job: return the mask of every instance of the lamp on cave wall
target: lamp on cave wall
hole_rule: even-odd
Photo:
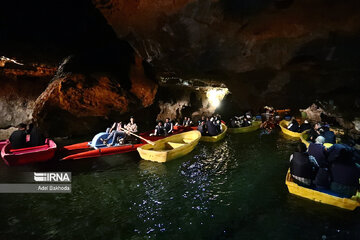
[[[210,104],[210,106],[216,109],[216,108],[220,106],[220,104],[223,99],[229,92],[227,88],[213,88],[207,90],[206,95]]]

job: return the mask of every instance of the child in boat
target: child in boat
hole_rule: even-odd
[[[26,141],[26,129],[27,125],[23,123],[22,123],[18,125],[18,130],[14,131],[11,135],[9,139],[12,149],[19,149],[28,147]]]

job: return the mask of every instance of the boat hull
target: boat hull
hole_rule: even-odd
[[[202,136],[200,140],[202,142],[217,142],[223,139],[225,136],[228,130],[227,126],[223,123],[221,123],[223,131],[218,135],[214,136]]]
[[[254,121],[251,126],[246,127],[234,128],[228,128],[228,132],[231,133],[235,134],[236,133],[244,133],[251,132],[255,131],[259,129],[262,122],[263,121]]]
[[[179,134],[159,140],[155,142],[155,145],[147,144],[143,146],[137,148],[137,152],[138,151],[142,159],[157,162],[161,162],[161,163],[169,161],[186,155],[192,151],[196,146],[200,140],[201,136],[200,132],[196,130],[191,131]]]
[[[318,191],[308,188],[300,186],[297,184],[293,182],[293,179],[290,173],[289,169],[286,176],[285,184],[287,185],[288,190],[291,194],[317,202],[319,202],[325,204],[330,205],[344,209],[350,210],[354,210],[358,207],[360,206],[360,199],[355,196],[350,199],[348,198],[343,198],[332,195],[322,192]]]
[[[279,125],[283,133],[291,137],[296,138],[300,138],[300,137],[302,133],[296,132],[291,131],[287,129],[287,127],[290,122],[285,120],[281,120],[283,121],[280,121]]]
[[[104,156],[111,155],[126,153],[134,151],[138,148],[146,144],[146,141],[142,141],[138,144],[128,144],[117,146],[108,147],[104,145],[96,147],[95,150],[90,142],[84,142],[66,146],[62,147],[62,153],[64,157],[60,160],[72,160],[85,159]],[[149,136],[154,131],[150,131],[139,134],[139,135],[150,141],[154,141],[165,138],[165,136]],[[191,130],[192,129],[186,128],[181,127],[176,129],[172,135],[173,135]]]
[[[39,146],[20,149],[11,149],[11,143],[9,142],[2,148],[1,152],[1,156],[6,164],[10,166],[18,165],[22,165],[31,163],[48,161],[52,159],[55,155],[56,149],[57,151],[57,146],[55,142],[49,139],[46,139],[45,145]]]

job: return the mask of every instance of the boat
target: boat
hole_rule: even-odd
[[[289,121],[284,120],[280,121],[279,125],[283,133],[294,138],[300,138],[300,137],[302,133],[296,132],[291,131],[287,129],[288,124],[289,126],[290,121]]]
[[[200,132],[196,130],[190,131],[171,136],[154,142],[154,145],[150,144],[146,144],[142,146],[137,148],[137,152],[138,151],[142,159],[157,162],[166,162],[183,156],[191,152],[196,146],[200,140],[201,136]]]
[[[221,123],[222,128],[222,132],[218,135],[214,136],[202,136],[200,140],[200,141],[205,142],[217,142],[221,140],[225,137],[226,133],[228,130],[227,126],[225,125],[227,124]]]
[[[0,152],[4,146],[8,143],[8,140],[0,140]]]
[[[54,141],[50,139],[46,139],[44,145],[32,147],[17,149],[11,149],[11,143],[8,141],[2,149],[1,152],[1,156],[6,164],[9,166],[28,164],[29,163],[42,162],[50,160],[54,157],[57,149],[57,145]]]
[[[318,202],[325,204],[330,205],[344,209],[350,210],[354,210],[360,206],[360,200],[359,193],[351,198],[344,198],[336,195],[336,194],[329,191],[325,192],[321,192],[313,189],[300,186],[294,182],[289,170],[287,171],[285,183],[287,186],[289,192],[294,195],[309,199],[313,201]]]
[[[310,142],[308,141],[307,140],[309,136],[309,131],[311,130],[307,130],[303,132],[302,132],[300,136],[300,138],[301,142],[305,144],[307,148],[309,146]],[[322,144],[326,147],[324,148],[329,148],[334,144],[328,143],[327,143]]]
[[[139,147],[148,143],[144,140],[135,143],[121,144],[116,144],[113,146],[108,146],[102,143],[101,139],[106,139],[110,133],[102,132],[95,135],[91,142],[84,142],[66,146],[62,147],[62,155],[65,156],[60,159],[62,160],[75,160],[87,158],[91,158],[105,156],[109,155],[120,154],[135,151]],[[166,136],[150,136],[153,131],[150,131],[138,134],[145,139],[151,141],[155,141],[163,138]],[[174,129],[172,135],[192,130],[189,128],[181,127]],[[107,142],[110,144],[112,142]]]
[[[232,128],[228,128],[228,132],[231,133],[244,133],[251,132],[255,131],[259,129],[262,122],[263,121],[254,121],[253,120],[252,125],[246,127]]]

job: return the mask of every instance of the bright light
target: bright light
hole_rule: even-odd
[[[221,105],[220,104],[223,99],[228,92],[228,89],[226,88],[215,88],[207,90],[206,96],[207,96],[209,102],[212,107],[216,108]]]

